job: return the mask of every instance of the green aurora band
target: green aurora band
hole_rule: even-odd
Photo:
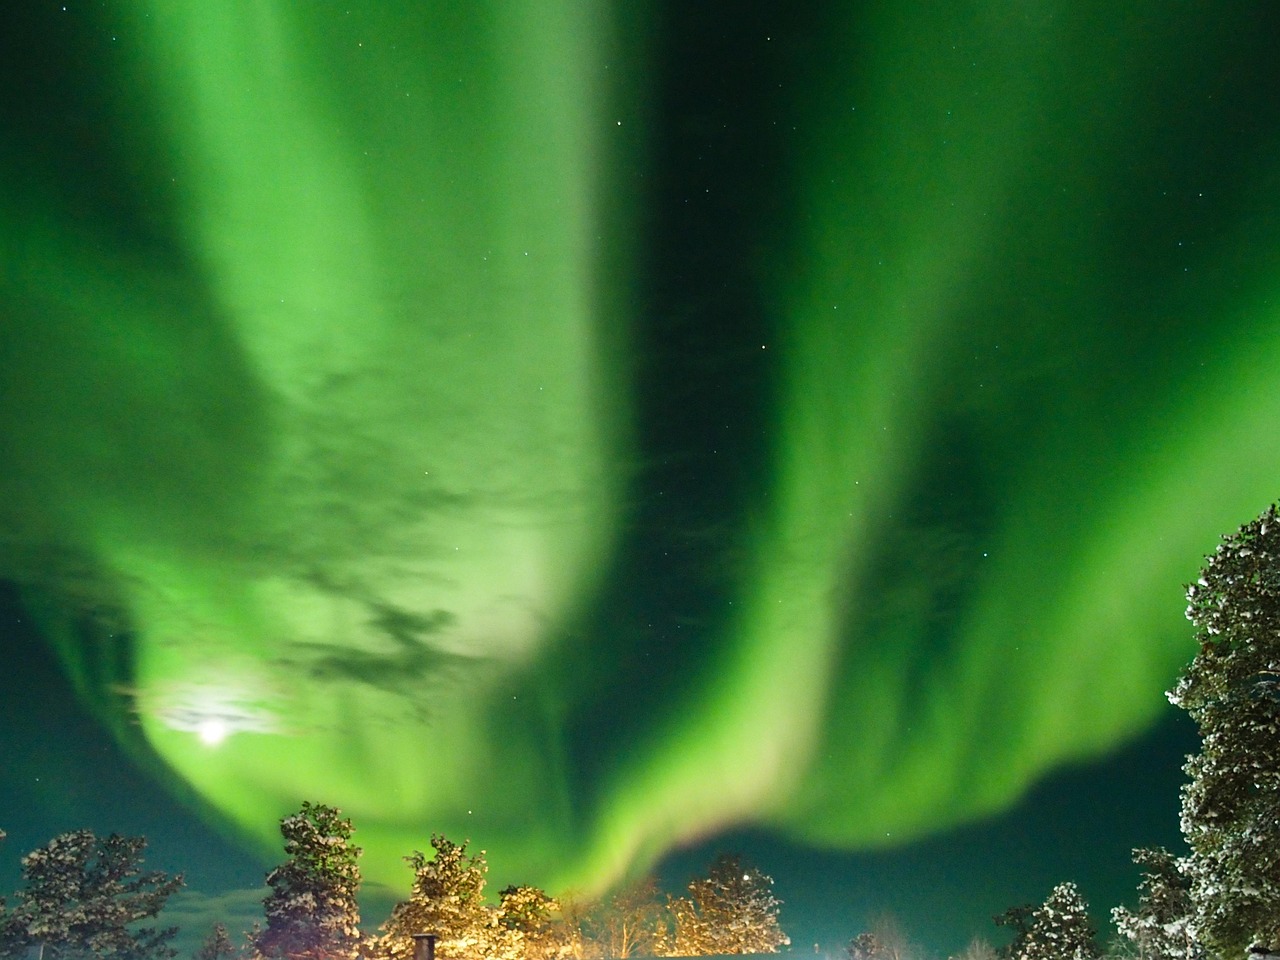
[[[403,888],[403,857],[438,830],[488,847],[497,879],[597,890],[683,842],[752,823],[813,843],[851,848],[898,842],[1001,810],[1055,765],[1100,755],[1153,724],[1167,683],[1191,653],[1178,590],[1215,538],[1274,498],[1280,457],[1280,160],[1275,90],[1255,90],[1268,30],[1245,27],[1256,4],[1168,12],[1160,5],[951,3],[828,5],[800,57],[762,52],[793,122],[781,167],[785,199],[758,271],[771,368],[764,495],[736,515],[732,595],[689,629],[693,651],[641,630],[616,637],[601,625],[646,490],[635,423],[646,193],[644,171],[663,121],[649,79],[663,30],[597,3],[507,0],[456,10],[422,4],[214,4],[154,0],[52,32],[87,58],[66,68],[104,130],[96,161],[38,116],[0,149],[4,384],[1,572],[24,584],[79,692],[139,756],[265,849],[275,847],[276,818],[306,798],[336,804],[357,822],[368,878]],[[638,660],[669,660],[676,678],[665,688],[627,697]]]

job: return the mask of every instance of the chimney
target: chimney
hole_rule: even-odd
[[[413,938],[415,942],[414,956],[414,960],[435,960],[435,945],[438,938],[436,934],[425,934],[414,934]]]

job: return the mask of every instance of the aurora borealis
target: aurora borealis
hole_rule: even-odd
[[[494,878],[593,891],[721,830],[756,828],[825,850],[868,850],[928,837],[1006,809],[1062,764],[1105,757],[1168,716],[1162,693],[1192,651],[1180,592],[1216,539],[1274,499],[1280,458],[1280,92],[1273,53],[1280,12],[1266,4],[826,3],[809,10],[511,0],[466,8],[400,3],[30,4],[5,38],[1,196],[0,576],[17,584],[76,692],[141,765],[262,850],[274,850],[277,818],[307,798],[339,806],[358,824],[366,877],[401,887],[404,855],[439,830],[489,849]]]

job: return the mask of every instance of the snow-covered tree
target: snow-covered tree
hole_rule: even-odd
[[[168,960],[177,954],[169,944],[178,930],[141,925],[159,914],[170,896],[183,885],[182,877],[141,869],[146,838],[114,835],[99,839],[89,830],[62,834],[21,859],[23,885],[16,895],[16,904],[5,917],[0,939],[5,953],[16,956],[35,946],[46,960],[65,960],[90,956],[104,960]]]
[[[512,885],[500,891],[497,918],[500,936],[509,944],[508,948],[523,960],[564,960],[581,955],[581,933],[564,918],[559,900],[537,887],[526,885]]]
[[[228,960],[236,956],[236,949],[229,935],[225,924],[216,921],[211,930],[193,956],[193,960]]]
[[[1138,960],[1205,960],[1205,950],[1194,935],[1194,923],[1190,884],[1185,862],[1163,848],[1150,849],[1134,849],[1133,862],[1144,869],[1139,886],[1139,904],[1136,912],[1120,906],[1112,910],[1112,919],[1119,933],[1134,945]]]
[[[737,856],[721,855],[711,867],[708,877],[694,880],[687,885],[691,896],[672,899],[669,904],[674,928],[669,954],[679,956],[778,952],[780,946],[789,945],[790,940],[780,927],[778,914],[781,903],[772,893],[773,880],[754,867],[744,866]]]
[[[358,892],[360,884],[359,857],[362,851],[352,843],[353,828],[350,820],[342,817],[340,809],[304,802],[300,811],[279,821],[287,860],[268,874],[265,882],[272,890],[263,900],[266,925],[254,939],[254,947],[262,956],[282,960],[355,960],[360,942]]]
[[[1259,517],[1227,536],[1208,559],[1197,582],[1188,587],[1188,617],[1196,627],[1200,650],[1168,698],[1188,712],[1198,725],[1201,747],[1183,767],[1191,781],[1183,788],[1181,830],[1192,851],[1187,866],[1195,912],[1195,934],[1212,950],[1226,957],[1240,957],[1253,945],[1280,951],[1280,519],[1274,504]]]
[[[1043,904],[1031,911],[1025,931],[1015,941],[1011,955],[1012,960],[1094,960],[1101,955],[1096,943],[1094,929],[1088,915],[1087,905],[1074,883],[1067,882],[1055,886]]]
[[[382,927],[383,932],[374,949],[375,954],[387,960],[405,960],[412,957],[414,948],[413,935],[430,933],[438,936],[438,955],[454,960],[488,960],[510,948],[509,939],[498,934],[497,912],[484,903],[487,868],[484,851],[472,856],[467,853],[468,840],[458,844],[437,833],[430,838],[434,854],[429,860],[421,851],[405,858],[415,872],[410,898],[398,904]]]

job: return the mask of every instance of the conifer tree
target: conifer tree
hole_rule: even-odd
[[[254,947],[262,956],[282,960],[355,960],[360,942],[359,909],[356,898],[360,883],[358,860],[362,850],[351,842],[354,831],[350,820],[341,817],[341,810],[304,801],[300,811],[279,821],[287,860],[268,874],[266,880],[272,891],[263,900],[266,925],[254,939]]]
[[[230,938],[225,924],[217,921],[193,956],[193,960],[228,960],[236,955],[236,949]]]
[[[183,885],[182,877],[141,869],[146,838],[112,835],[101,839],[86,829],[60,835],[21,859],[23,886],[17,893],[17,902],[4,921],[0,941],[6,954],[15,955],[37,947],[45,960],[64,960],[91,956],[104,960],[169,960],[177,954],[170,944],[178,929],[138,925],[157,917],[171,895]]]
[[[439,955],[454,960],[489,960],[498,952],[497,913],[484,903],[487,868],[484,851],[472,856],[467,853],[468,840],[458,844],[436,833],[430,840],[434,853],[431,859],[417,851],[405,858],[415,872],[410,898],[398,904],[382,927],[384,934],[378,941],[376,953],[388,960],[406,960],[414,955],[413,934],[437,934]]]
[[[772,893],[772,879],[753,867],[744,866],[737,856],[721,855],[712,866],[708,876],[689,883],[690,896],[672,899],[670,905],[674,928],[670,954],[678,956],[775,952],[791,942],[780,927],[778,914],[781,903]]]
[[[1252,945],[1273,951],[1280,949],[1280,519],[1275,505],[1224,539],[1207,561],[1196,583],[1188,587],[1188,617],[1196,627],[1200,650],[1168,698],[1189,713],[1197,725],[1202,746],[1184,766],[1190,782],[1183,788],[1181,828],[1192,853],[1186,864],[1195,916],[1195,935],[1213,951],[1227,957],[1242,957]]]
[[[1205,960],[1205,950],[1194,935],[1194,920],[1189,877],[1186,872],[1185,863],[1163,848],[1151,849],[1134,849],[1133,854],[1134,863],[1145,868],[1139,886],[1139,904],[1136,912],[1120,906],[1112,910],[1112,919],[1120,934],[1134,944],[1139,960]]]
[[[1032,911],[1029,925],[1013,956],[1013,960],[1096,960],[1100,955],[1096,942],[1094,929],[1088,915],[1087,905],[1074,883],[1067,882],[1055,886],[1043,904]]]

